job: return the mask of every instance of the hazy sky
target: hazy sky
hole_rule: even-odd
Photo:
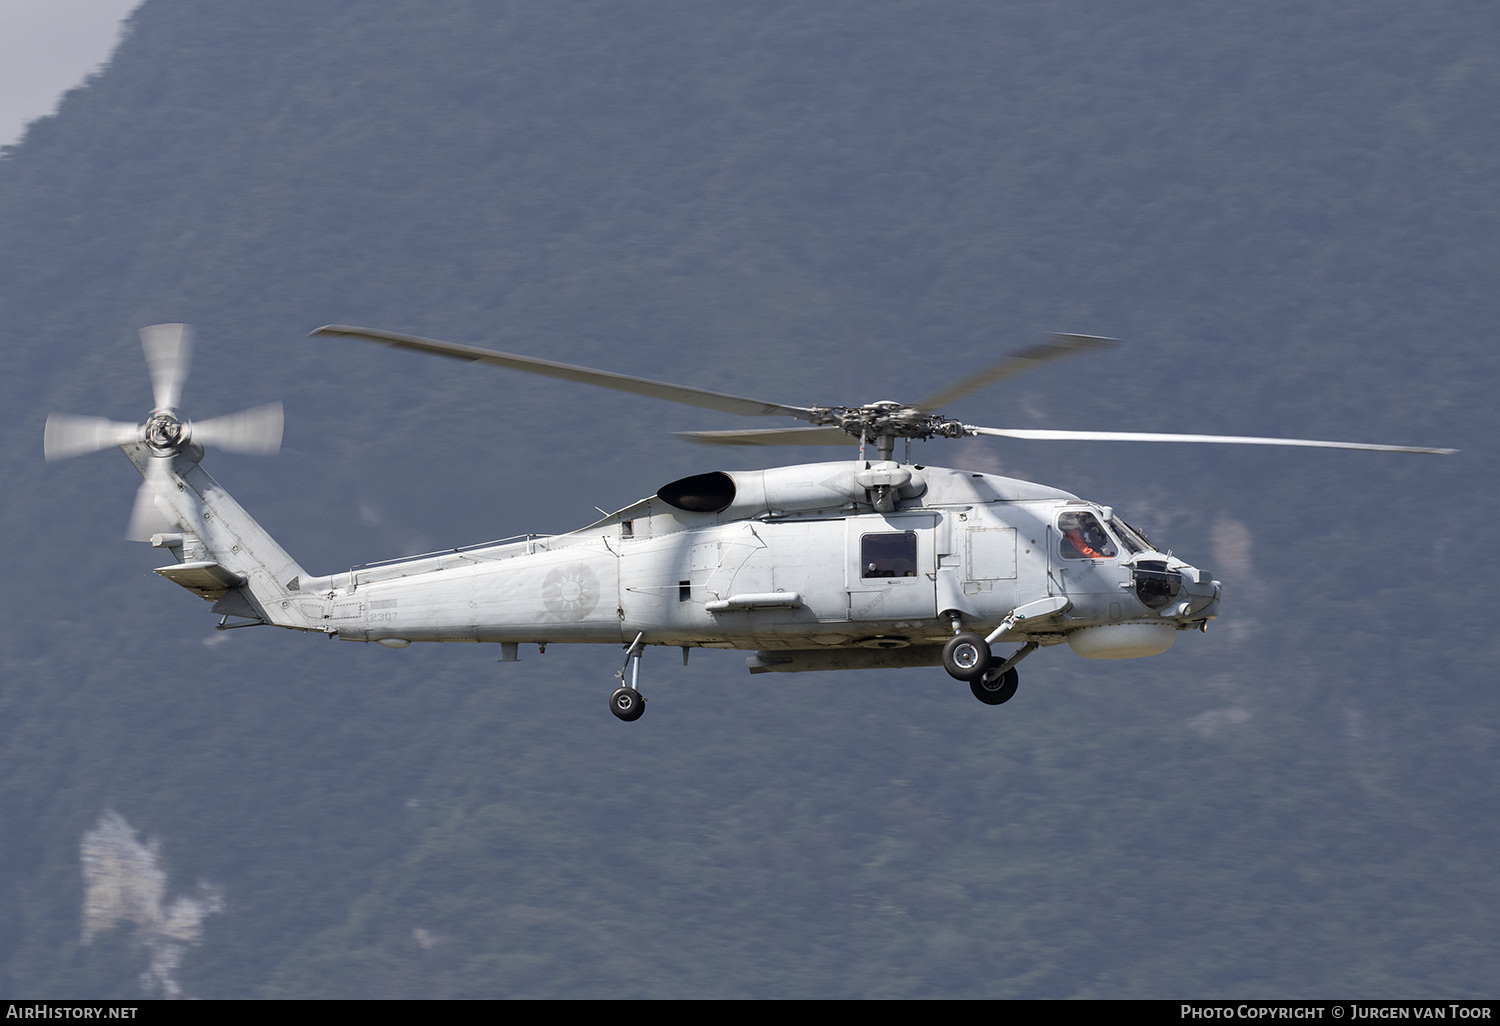
[[[0,0],[0,146],[17,142],[28,122],[52,112],[63,92],[79,84],[108,57],[118,39],[120,22],[141,0]]]

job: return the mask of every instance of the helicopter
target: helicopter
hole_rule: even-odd
[[[126,537],[167,550],[174,560],[154,572],[211,602],[220,630],[269,625],[399,649],[416,642],[498,642],[503,662],[517,662],[522,644],[583,643],[622,645],[626,654],[608,705],[618,719],[633,722],[645,712],[639,669],[647,647],[679,647],[685,664],[693,648],[749,650],[749,673],[941,667],[987,705],[1003,705],[1018,691],[1018,664],[1039,649],[1065,644],[1080,657],[1105,660],[1147,657],[1168,651],[1180,631],[1203,630],[1218,615],[1222,582],[1158,545],[1106,506],[1046,485],[995,475],[911,463],[911,439],[979,437],[1295,446],[1446,455],[1453,449],[1270,437],[996,428],[966,424],[937,412],[964,396],[1050,363],[1113,347],[1113,338],[1060,333],[1004,357],[915,404],[883,400],[851,406],[794,406],[388,331],[333,324],[310,333],[317,339],[351,339],[531,373],[736,415],[792,417],[805,426],[680,433],[691,442],[732,446],[859,444],[857,458],[748,471],[715,471],[683,477],[583,528],[563,534],[522,536],[373,563],[322,576],[309,575],[201,466],[206,445],[255,454],[278,451],[284,427],[280,403],[194,423],[178,410],[193,348],[189,325],[161,323],[140,331],[155,403],[142,424],[53,413],[45,423],[44,454],[54,460],[119,446],[142,476]]]

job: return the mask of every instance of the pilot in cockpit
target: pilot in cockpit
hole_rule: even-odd
[[[1065,513],[1059,519],[1058,526],[1063,539],[1061,549],[1064,558],[1110,559],[1117,555],[1115,544],[1094,515],[1089,513]]]

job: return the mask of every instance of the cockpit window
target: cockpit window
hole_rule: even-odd
[[[1115,544],[1094,514],[1087,512],[1065,512],[1059,516],[1058,527],[1061,537],[1061,557],[1069,559],[1104,559],[1113,558],[1119,554]]]
[[[1108,524],[1114,535],[1120,539],[1131,554],[1138,554],[1143,552],[1154,551],[1148,539],[1140,532],[1118,517],[1109,520]]]
[[[915,532],[867,534],[861,537],[861,578],[871,578],[915,577],[917,569],[917,541]]]

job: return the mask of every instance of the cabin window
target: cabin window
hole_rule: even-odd
[[[1116,557],[1118,553],[1117,546],[1094,514],[1086,512],[1065,512],[1058,517],[1058,528],[1061,538],[1060,548],[1062,557],[1066,559],[1107,559]]]
[[[633,520],[621,520],[621,539],[630,539],[634,538],[634,527]]]
[[[865,579],[878,578],[915,577],[917,573],[917,540],[915,532],[868,534],[861,537],[861,577]]]

